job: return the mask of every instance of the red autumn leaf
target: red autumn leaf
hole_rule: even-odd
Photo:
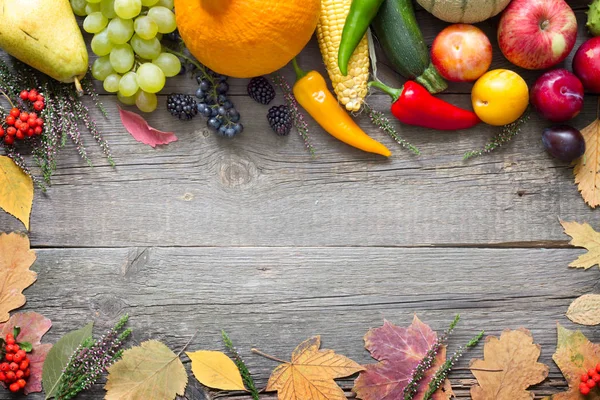
[[[164,132],[149,126],[145,119],[138,114],[121,109],[119,109],[121,120],[125,128],[133,137],[133,138],[142,143],[155,147],[159,145],[167,144],[178,140],[178,139],[173,132]]]
[[[398,327],[387,321],[379,328],[371,329],[364,337],[365,347],[379,363],[366,365],[356,380],[353,390],[361,400],[396,400],[404,398],[404,390],[412,378],[413,371],[437,339],[437,335],[430,327],[419,320],[415,314],[412,324],[408,328]],[[437,369],[444,363],[446,357],[445,347],[441,347],[434,363],[420,383],[414,400],[422,400],[427,388]],[[439,389],[432,397],[433,400],[447,400],[451,396]]]
[[[30,376],[24,389],[25,396],[30,393],[42,391],[42,370],[43,364],[49,351],[52,346],[51,344],[41,344],[41,337],[51,328],[52,324],[50,320],[40,314],[33,312],[16,313],[5,323],[0,325],[0,337],[5,338],[7,334],[13,332],[14,327],[18,326],[21,330],[19,336],[16,338],[17,342],[28,342],[32,344],[33,351],[27,354],[30,360]]]

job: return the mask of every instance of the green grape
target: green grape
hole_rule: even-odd
[[[106,27],[108,23],[108,19],[100,12],[95,12],[88,15],[85,19],[83,23],[83,28],[86,32],[94,34],[100,32]]]
[[[85,0],[72,0],[70,1],[72,9],[75,14],[75,15],[83,17],[87,15],[86,10],[87,1]]]
[[[144,91],[150,93],[156,93],[163,89],[166,79],[164,74],[162,70],[157,66],[151,63],[143,63],[137,70],[137,80],[140,88]]]
[[[121,79],[119,85],[119,91],[123,96],[128,97],[135,95],[138,91],[139,87],[137,80],[137,76],[136,72],[127,72]]]
[[[133,20],[129,19],[115,18],[108,23],[108,36],[111,41],[115,44],[124,44],[128,42],[131,38],[134,32]]]
[[[127,105],[131,106],[136,104],[136,95],[130,96],[131,97],[124,96],[119,92],[117,95],[118,100],[125,105]]]
[[[117,15],[114,9],[114,4],[115,0],[101,0],[101,11],[103,15],[110,19],[116,18],[118,16]]]
[[[98,4],[88,2],[86,6],[86,14],[89,15],[95,12],[100,12],[100,6],[99,2]]]
[[[108,29],[104,29],[104,30],[98,33],[92,38],[91,43],[91,48],[94,53],[98,56],[105,56],[109,54],[113,48],[113,44],[110,40],[108,36]]]
[[[150,6],[154,6],[159,0],[141,0],[143,6],[150,7]]]
[[[141,90],[137,94],[135,103],[139,110],[143,112],[148,112],[146,113],[152,112],[157,109],[158,104],[158,100],[156,95],[152,93],[148,93]]]
[[[173,77],[179,74],[181,70],[181,63],[178,57],[170,53],[161,53],[158,58],[153,60],[153,64],[157,65],[162,70],[166,77]]]
[[[162,6],[167,8],[171,10],[174,8],[174,0],[159,0],[157,4],[158,6]]]
[[[135,21],[134,25],[134,29],[138,36],[144,40],[148,40],[152,39],[157,36],[158,30],[158,26],[154,20],[147,16],[139,16]]]
[[[148,16],[154,20],[157,24],[159,33],[171,33],[177,28],[175,14],[169,9],[165,7],[160,6],[156,6],[149,9]]]
[[[155,37],[150,40],[145,40],[141,38],[135,33],[132,38],[130,43],[135,53],[144,59],[151,60],[158,57],[162,50],[161,44],[159,40]]]
[[[133,50],[129,44],[119,44],[121,45],[116,45],[110,53],[110,62],[114,70],[119,73],[125,73],[131,70],[134,64],[135,60]]]
[[[142,5],[141,0],[115,0],[114,5],[114,9],[116,13],[120,18],[127,19],[132,19],[139,15],[142,9]]]
[[[121,79],[121,76],[117,74],[114,73],[107,76],[103,84],[104,90],[110,93],[116,93],[119,89],[119,83]]]
[[[115,72],[110,62],[110,56],[104,56],[95,60],[93,64],[91,69],[93,77],[98,80],[103,81],[111,74]]]

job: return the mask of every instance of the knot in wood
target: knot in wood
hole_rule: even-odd
[[[237,189],[248,185],[253,182],[257,175],[257,169],[254,163],[248,160],[245,160],[234,156],[222,162],[219,173],[222,184],[227,187]]]

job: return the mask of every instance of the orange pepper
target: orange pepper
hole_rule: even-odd
[[[340,105],[337,100],[328,89],[325,81],[322,75],[315,71],[311,71],[307,73],[299,68],[296,59],[293,59],[293,65],[297,76],[297,80],[293,88],[293,92],[297,101],[316,121],[324,130],[339,140],[349,145],[367,152],[378,154],[388,157],[392,154],[387,147],[370,137],[356,124],[352,118]]]

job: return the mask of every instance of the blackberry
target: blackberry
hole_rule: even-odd
[[[289,107],[286,105],[282,105],[276,106],[270,108],[267,115],[267,118],[271,127],[276,134],[280,136],[285,136],[289,134],[291,130],[293,125],[293,121],[291,113]]]
[[[255,77],[249,82],[247,90],[250,97],[259,103],[266,105],[270,103],[274,99],[275,95],[275,90],[268,80],[263,77]]]
[[[197,104],[195,100],[191,96],[182,94],[170,94],[167,99],[167,108],[171,115],[175,116],[181,119],[189,120],[196,116],[198,112]]]

